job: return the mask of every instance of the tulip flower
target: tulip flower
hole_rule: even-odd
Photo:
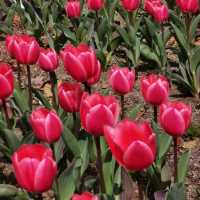
[[[127,10],[129,12],[131,12],[135,10],[139,7],[140,3],[140,0],[121,0],[122,4],[122,5],[126,11]]]
[[[141,171],[147,168],[152,164],[155,159],[156,155],[156,138],[148,122],[138,123],[132,120],[125,119],[117,124],[115,127],[107,126],[104,127],[104,135],[107,143],[113,155],[120,165],[127,169],[131,171]]]
[[[6,38],[5,45],[6,43],[6,48],[10,56],[13,58],[15,57],[14,41],[16,39],[16,35],[7,35]]]
[[[48,148],[40,144],[24,144],[13,154],[12,158],[12,162],[14,170],[15,176],[19,185],[23,188],[30,192],[40,192],[38,193],[44,192],[50,189],[52,185],[57,172],[57,169],[56,162],[54,161],[51,149]]]
[[[51,72],[55,70],[58,66],[59,65],[59,61],[58,56],[55,50],[53,49],[45,49],[41,48],[40,51],[40,53],[37,63],[41,69],[42,69],[47,72]]]
[[[30,35],[17,35],[15,40],[14,41],[13,45],[13,49],[15,56],[16,60],[21,64],[31,65],[36,63],[40,53],[40,49],[39,45],[34,37],[28,36]]]
[[[99,200],[99,199],[96,195],[92,195],[94,194],[87,192],[82,193],[81,195],[77,194],[74,194],[71,199],[72,200]]]
[[[4,63],[0,63],[0,99],[3,100],[7,98],[12,95],[14,87],[14,76],[10,65]]]
[[[79,18],[81,14],[81,10],[80,1],[78,0],[68,0],[65,5],[65,10],[68,17],[73,18]]]
[[[185,133],[189,126],[190,125],[192,112],[191,106],[189,106],[181,102],[175,101],[173,102],[169,102],[165,103],[160,106],[160,114],[159,119],[160,117],[160,123],[163,129],[169,134],[173,136],[181,136]]]
[[[128,93],[132,91],[135,79],[135,72],[126,67],[122,68],[118,67],[119,66],[114,65],[108,73],[108,78],[109,82],[112,87],[113,90],[123,95],[124,94]]]
[[[167,101],[168,100],[169,90],[169,84],[166,78],[163,76],[161,75],[151,74],[147,76],[142,76],[141,81],[141,92],[146,102],[155,105],[159,105]]]
[[[99,9],[103,8],[104,4],[104,0],[87,0],[87,5],[90,10],[98,11]]]
[[[101,66],[99,61],[96,56],[94,51],[88,46],[84,44],[80,44],[76,47],[70,44],[67,44],[64,49],[64,50],[61,51],[61,57],[63,61],[65,69],[74,79],[78,81],[86,84],[89,85],[95,84],[100,78],[101,70]]]
[[[103,135],[103,129],[105,125],[107,125],[114,126],[117,122],[119,117],[120,107],[118,102],[115,97],[111,96],[102,96],[98,93],[95,93],[91,95],[87,94],[89,93],[84,93],[82,99],[80,107],[80,113],[81,121],[82,125],[87,132],[94,135],[94,136],[98,136]]]
[[[43,141],[50,143],[52,143],[56,141],[60,138],[61,135],[63,130],[63,126],[61,121],[57,114],[53,111],[51,109],[51,111],[45,108],[40,107],[40,108],[35,109],[31,114],[29,118],[29,122],[33,130],[33,131],[37,138]]]
[[[199,9],[199,0],[176,0],[177,5],[179,6],[182,12],[187,13],[196,13]]]
[[[63,83],[59,85],[58,90],[58,97],[60,106],[67,112],[78,112],[80,108],[80,104],[82,95],[83,93],[82,91],[79,83]]]

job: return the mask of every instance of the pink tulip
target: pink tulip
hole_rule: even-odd
[[[82,91],[79,83],[63,83],[59,85],[58,90],[58,97],[60,106],[67,112],[78,112],[80,108],[80,104],[82,95],[83,93]]]
[[[65,10],[68,17],[73,18],[79,18],[81,14],[81,10],[80,1],[78,0],[68,0],[65,5]]]
[[[53,49],[45,49],[41,48],[39,57],[37,62],[39,66],[39,67],[45,71],[50,72],[54,71],[58,66],[59,65],[59,61],[58,56],[55,50]]]
[[[102,8],[103,8],[104,4],[104,0],[87,0],[87,5],[90,10],[92,10],[96,11]]]
[[[4,63],[0,63],[0,99],[3,100],[7,98],[12,95],[14,88],[14,77],[13,72],[10,66],[10,65]]]
[[[192,112],[191,106],[189,106],[181,102],[175,101],[173,102],[169,102],[161,105],[160,108],[160,113],[159,117],[160,119],[160,123],[163,129],[169,134],[173,136],[180,136],[184,134],[188,128],[190,124],[191,120]]]
[[[155,105],[159,105],[167,101],[168,100],[169,90],[169,84],[167,80],[164,76],[153,74],[151,74],[147,76],[142,76],[140,86],[141,92],[146,102]]]
[[[112,87],[113,90],[121,94],[125,94],[132,91],[135,79],[135,72],[132,70],[128,70],[130,69],[126,67],[122,68],[118,67],[119,66],[114,65],[110,70],[108,73],[108,78],[109,82]]]
[[[138,9],[138,8],[140,5],[140,0],[121,0],[122,4],[122,5],[126,11],[127,10],[129,12],[131,12],[137,9]]]
[[[60,137],[62,133],[63,129],[63,126],[61,121],[57,114],[53,111],[51,111],[45,108],[40,107],[40,108],[35,109],[31,114],[29,118],[29,122],[33,130],[33,131],[37,138],[43,141],[50,143],[57,141]]]
[[[17,36],[15,35],[7,35],[6,38],[5,45],[6,43],[6,48],[10,56],[13,58],[15,57],[15,55],[14,42]]]
[[[176,0],[177,5],[179,6],[182,12],[187,13],[196,13],[199,9],[199,0]]]
[[[100,78],[101,70],[101,66],[99,61],[96,56],[94,51],[88,46],[84,44],[80,44],[76,47],[70,44],[67,44],[64,49],[61,53],[61,57],[63,61],[66,71],[76,80],[80,82],[85,83],[89,85],[95,84]]]
[[[14,55],[19,64],[24,64],[29,65],[34,64],[36,63],[40,53],[40,49],[39,45],[34,37],[28,36],[30,35],[17,35],[15,41],[14,39],[13,47]]]
[[[13,155],[12,158],[12,162],[14,170],[14,171],[18,184],[23,188],[30,192],[38,192],[40,193],[46,191],[50,189],[52,185],[57,172],[57,168],[56,163],[53,159],[52,150],[40,144],[24,144],[26,145],[22,145]]]
[[[115,97],[111,96],[101,96],[101,95],[97,93],[91,94],[93,95],[88,95],[88,93],[84,93],[82,99],[80,107],[80,116],[82,125],[87,132],[94,135],[94,136],[98,136],[103,135],[103,129],[105,125],[108,125],[113,126],[117,123],[119,116],[120,111],[120,107],[118,102]]]
[[[87,192],[82,193],[81,195],[77,194],[74,194],[71,199],[72,200],[99,200],[99,199],[96,195],[92,195],[94,194]]]
[[[132,120],[125,119],[117,124],[114,128],[109,126],[104,126],[104,135],[106,140],[113,155],[120,165],[127,169],[131,171],[141,171],[147,168],[152,164],[155,159],[156,155],[156,138],[148,122],[138,123]]]

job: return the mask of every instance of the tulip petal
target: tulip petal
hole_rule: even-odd
[[[0,74],[0,98],[3,99],[7,98],[8,97],[12,94],[12,90],[13,90],[10,83],[6,78],[6,77]]]
[[[139,141],[135,141],[129,146],[123,157],[124,164],[128,170],[135,171],[139,171],[143,170],[148,167],[152,164],[154,160],[154,156],[149,146],[143,142]]]

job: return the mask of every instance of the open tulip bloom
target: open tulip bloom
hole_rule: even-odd
[[[113,155],[120,165],[128,170],[133,171],[141,171],[147,168],[154,162],[156,155],[156,138],[150,126],[147,122],[141,123],[137,123],[132,120],[125,119],[117,124],[116,127],[106,126],[104,128],[104,135],[108,145]]]
[[[14,170],[14,171],[18,184],[23,188],[30,192],[42,192],[46,191],[50,189],[52,185],[57,172],[57,168],[56,163],[53,158],[52,150],[40,144],[25,144],[27,145],[23,145],[13,154],[12,158],[12,162]]]

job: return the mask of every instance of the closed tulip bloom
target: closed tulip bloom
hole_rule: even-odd
[[[40,54],[37,62],[40,68],[44,70],[44,71],[51,72],[55,70],[58,66],[59,65],[59,61],[58,56],[55,50],[53,49],[45,49],[41,48],[40,50]]]
[[[79,195],[80,194],[74,194],[71,199],[72,200],[99,200],[99,198],[95,195],[89,192],[85,192]]]
[[[15,35],[7,35],[6,38],[5,42],[7,51],[8,51],[9,54],[13,59],[15,56],[14,41],[15,40],[17,36]]]
[[[162,127],[169,135],[176,136],[181,136],[185,133],[189,126],[191,121],[192,111],[191,106],[185,104],[181,102],[175,101],[173,102],[169,102],[161,105],[160,108],[160,113],[159,117],[160,119],[160,123]]]
[[[176,0],[177,5],[179,6],[182,12],[187,13],[196,13],[199,9],[199,0]]]
[[[127,169],[131,171],[141,171],[147,168],[152,164],[155,159],[156,155],[156,138],[148,122],[138,123],[132,120],[125,119],[117,124],[116,127],[105,126],[104,131],[104,135],[107,143],[113,155],[120,165]]]
[[[101,70],[101,66],[99,61],[96,56],[94,51],[88,46],[84,44],[80,44],[76,47],[70,44],[67,44],[63,51],[61,51],[61,57],[63,61],[66,71],[76,80],[80,82],[85,83],[89,85],[95,84],[100,78]]]
[[[89,93],[84,93],[81,102],[80,109],[80,113],[81,121],[82,125],[87,132],[94,135],[95,136],[99,136],[103,135],[103,129],[105,125],[107,125],[114,126],[117,122],[119,117],[120,109],[119,103],[115,97],[113,96],[103,96],[98,93],[95,93],[91,95],[87,94]]]
[[[34,64],[37,62],[40,52],[40,48],[38,43],[35,38],[25,34],[23,35],[18,35],[14,41],[14,43],[13,45],[15,57],[18,62],[18,63],[23,64],[29,65]]]
[[[109,82],[112,87],[113,90],[121,94],[125,94],[132,91],[135,79],[135,72],[127,67],[121,68],[115,65],[114,65],[108,73],[108,78]]]
[[[161,5],[161,1],[159,0],[146,0],[144,4],[144,10],[150,14],[151,15],[155,14],[154,13],[154,6],[157,6],[155,5],[160,6]]]
[[[127,10],[129,12],[131,12],[137,9],[140,5],[140,0],[121,0],[122,4],[122,5],[126,11]]]
[[[80,1],[78,0],[68,0],[65,5],[65,10],[68,17],[73,18],[79,18],[81,14],[81,10]]]
[[[56,162],[54,161],[51,149],[48,148],[40,144],[24,144],[13,154],[12,158],[12,162],[14,170],[15,176],[19,185],[23,188],[30,192],[38,192],[40,193],[46,191],[50,189],[52,185],[57,172],[57,169]]]
[[[154,20],[160,23],[161,23],[168,20],[169,14],[168,7],[164,4],[160,5],[155,5],[153,9],[153,14]]]
[[[87,0],[87,5],[89,9],[96,11],[102,8],[103,8],[104,4],[104,1],[102,0]]]
[[[78,112],[80,108],[80,104],[82,95],[83,93],[81,89],[81,87],[79,83],[63,83],[59,85],[58,90],[58,97],[60,106],[67,112]]]
[[[141,92],[146,102],[155,105],[159,105],[167,101],[168,100],[169,90],[169,84],[166,78],[163,76],[161,75],[151,74],[147,76],[142,76],[140,86]]]
[[[8,64],[2,63],[0,63],[0,99],[4,100],[5,99],[12,95],[14,87],[14,79],[13,72],[11,68]]]
[[[57,114],[54,111],[46,109],[47,108],[39,107],[41,108],[36,108],[31,114],[29,118],[29,122],[33,130],[33,131],[37,138],[43,141],[50,143],[57,141],[60,137],[62,133],[63,129],[63,126],[61,121]]]

